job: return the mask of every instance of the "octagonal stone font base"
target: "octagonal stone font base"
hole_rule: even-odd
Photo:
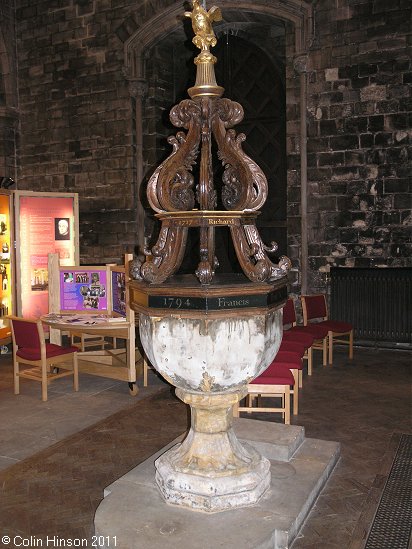
[[[151,316],[140,313],[139,324],[140,339],[149,361],[164,378],[173,385],[189,392],[203,394],[223,394],[238,390],[265,370],[275,357],[282,338],[282,310],[273,310],[259,314],[253,316],[239,313],[236,317],[227,318],[206,316],[199,318],[191,318],[169,315]]]
[[[131,284],[131,302],[139,317],[140,339],[149,362],[164,378],[177,388],[176,395],[191,407],[191,427],[186,439],[156,460],[156,482],[164,499],[169,503],[207,512],[215,512],[251,506],[258,502],[270,485],[270,464],[257,450],[238,441],[232,427],[233,406],[246,395],[248,383],[262,373],[276,356],[282,337],[282,308],[287,296],[286,279],[273,284],[256,284],[233,275],[221,278],[209,286],[201,287],[193,282],[193,278],[183,275],[160,285],[135,282]]]
[[[228,394],[195,394],[176,389],[177,396],[191,407],[191,428],[185,440],[168,451],[156,460],[156,482],[163,496],[168,503],[208,512],[215,512],[253,505],[258,502],[270,485],[270,462],[249,445],[240,443],[232,429],[233,406],[246,394],[246,390]]]

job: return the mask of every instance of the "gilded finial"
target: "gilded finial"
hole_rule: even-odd
[[[216,37],[212,28],[212,22],[222,21],[222,16],[220,8],[214,6],[207,11],[202,5],[201,7],[199,0],[192,0],[193,12],[185,12],[184,15],[192,19],[192,27],[195,35],[192,41],[197,47],[203,51],[209,51],[209,48],[215,46],[217,42]]]
[[[192,0],[193,11],[184,13],[185,17],[190,17],[192,21],[192,27],[195,35],[192,41],[201,51],[194,61],[197,67],[196,80],[195,85],[187,90],[192,99],[198,97],[221,97],[224,90],[222,87],[217,85],[214,70],[214,65],[217,61],[216,57],[211,53],[209,48],[215,46],[217,42],[216,36],[212,28],[212,22],[222,20],[222,16],[220,8],[214,6],[207,11],[205,0],[202,6],[199,0]]]

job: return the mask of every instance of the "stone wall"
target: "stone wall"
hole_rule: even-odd
[[[329,266],[408,266],[412,265],[411,216],[412,121],[411,16],[411,3],[403,0],[388,2],[383,0],[342,2],[337,10],[329,0],[317,2],[315,14],[315,40],[309,56],[308,93],[309,124],[308,129],[308,163],[309,285],[310,291],[325,290]]]
[[[133,133],[131,102],[126,79],[122,73],[124,61],[123,45],[114,31],[123,23],[128,11],[127,4],[117,10],[104,0],[69,0],[51,1],[17,0],[17,46],[19,66],[19,93],[21,120],[20,165],[18,181],[19,188],[36,191],[79,192],[81,260],[87,263],[119,261],[124,253],[133,251],[136,231],[136,208]]]
[[[309,49],[306,66],[308,82],[308,212],[301,212],[299,77],[293,65],[293,24],[287,23],[286,42],[287,53],[288,251],[294,266],[293,288],[299,292],[301,264],[301,216],[306,216],[308,227],[308,288],[311,292],[327,288],[328,268],[332,266],[411,265],[411,102],[411,6],[408,0],[343,0],[338,3],[320,0],[314,4],[314,39]],[[16,17],[21,138],[18,144],[19,158],[15,154],[15,119],[0,118],[0,162],[9,169],[18,161],[18,188],[40,191],[67,191],[80,193],[81,259],[88,263],[119,261],[124,252],[133,250],[137,240],[136,227],[137,180],[134,100],[130,96],[124,68],[124,47],[137,30],[154,15],[164,13],[172,4],[165,0],[16,0]],[[144,175],[157,146],[155,132],[161,104],[169,103],[170,89],[160,60],[164,51],[151,49],[160,61],[152,64],[151,81],[155,82],[158,103],[149,88],[143,105],[153,113],[143,132],[153,138],[146,141]],[[8,36],[12,0],[3,0],[0,13],[2,34]],[[2,72],[15,72],[14,60],[6,66],[2,55]]]
[[[18,139],[17,83],[16,64],[15,52],[16,46],[14,28],[15,28],[14,9],[14,5],[12,0],[3,0],[0,4],[0,177],[6,176],[15,179],[17,162],[16,151],[16,146]]]
[[[174,80],[175,80],[174,71],[175,48],[172,36],[165,44],[161,43],[151,48],[146,65],[147,91],[143,104],[143,155],[144,191],[148,179],[152,174],[154,169],[167,157],[171,154],[172,148],[167,139],[170,135],[174,135],[178,130],[169,122],[169,113],[172,106],[176,104]],[[156,242],[160,223],[155,221],[154,214],[147,201],[143,196],[143,201],[145,205],[145,244],[150,247]]]
[[[293,293],[299,294],[302,281],[301,273],[302,269],[302,256],[301,218],[302,214],[301,199],[301,166],[300,155],[301,151],[300,124],[300,73],[296,70],[294,60],[295,53],[294,46],[295,41],[293,24],[288,23],[286,27],[286,53],[287,57],[286,64],[286,127],[287,141],[286,145],[287,155],[287,235],[288,247],[287,254],[293,264],[289,276],[290,288]]]

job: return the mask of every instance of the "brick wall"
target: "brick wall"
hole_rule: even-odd
[[[308,100],[309,119],[308,160],[308,201],[310,290],[325,290],[329,266],[410,266],[412,261],[411,225],[412,109],[411,84],[412,80],[411,57],[411,3],[407,1],[348,1],[339,3],[340,9],[335,9],[334,3],[324,0],[317,3],[315,15],[316,40],[309,57],[309,77]]]

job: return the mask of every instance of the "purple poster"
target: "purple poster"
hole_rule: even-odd
[[[65,271],[60,271],[60,306],[62,311],[69,310],[81,311],[86,310],[107,311],[107,276],[106,269],[81,269],[80,267],[75,269],[69,268]]]
[[[126,293],[125,272],[120,272],[112,271],[112,310],[117,313],[123,316],[126,316]]]

